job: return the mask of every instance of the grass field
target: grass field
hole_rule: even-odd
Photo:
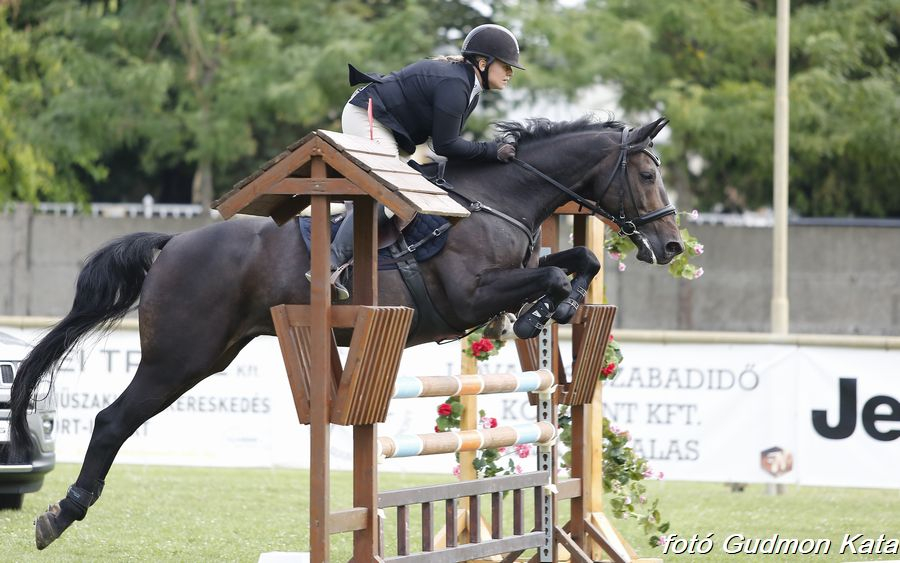
[[[60,499],[77,474],[78,466],[65,464],[50,474],[41,492],[27,495],[23,511],[0,511],[0,561],[256,561],[262,551],[306,551],[308,519],[308,473],[290,469],[215,469],[117,465],[110,473],[102,500],[92,508],[86,521],[75,523],[61,538],[42,553],[34,549],[32,521],[47,505]],[[629,521],[612,520],[643,556],[663,557],[665,561],[748,561],[760,558],[769,561],[851,561],[900,559],[900,555],[839,554],[843,535],[860,533],[873,540],[883,533],[889,538],[900,538],[900,491],[891,490],[790,487],[784,496],[767,496],[763,485],[749,486],[743,493],[733,493],[725,485],[675,482],[652,482],[649,494],[660,499],[663,516],[672,523],[671,531],[685,537],[713,534],[714,548],[709,555],[669,555],[645,546],[645,539]],[[729,555],[722,552],[725,537],[739,533],[749,538],[769,538],[776,533],[783,538],[814,539],[829,538],[834,540],[829,555]],[[449,478],[438,475],[403,475],[382,473],[382,490],[446,482]],[[332,473],[332,510],[350,507],[351,479],[349,473]],[[332,538],[333,561],[349,560],[352,535],[344,534]]]

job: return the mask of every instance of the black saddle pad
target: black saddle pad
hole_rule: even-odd
[[[402,234],[408,244],[412,245],[426,238],[431,233],[449,222],[444,217],[433,215],[417,214],[413,221],[403,229]],[[425,262],[439,253],[445,246],[447,237],[442,235],[431,239],[414,251],[413,255],[418,262]],[[379,250],[379,270],[398,269],[390,251],[393,246]],[[299,217],[298,222],[301,235],[307,247],[311,248],[311,217]],[[331,237],[333,238],[344,218],[340,217],[332,221],[331,228]]]

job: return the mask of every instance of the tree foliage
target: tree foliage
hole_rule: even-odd
[[[771,201],[773,142],[775,31],[775,0],[588,0],[567,9],[545,1],[526,2],[513,9],[523,20],[530,68],[523,76],[536,88],[558,92],[576,100],[583,88],[600,82],[615,85],[621,93],[621,106],[630,116],[663,113],[671,118],[671,141],[663,150],[680,195],[705,208],[721,203],[726,209],[765,206]],[[790,54],[790,201],[795,212],[810,215],[900,216],[900,159],[900,146],[896,125],[900,120],[900,70],[897,37],[900,26],[900,3],[896,0],[792,0]]]
[[[0,63],[0,199],[93,199],[135,201],[148,192],[163,201],[209,201],[295,139],[318,127],[339,128],[339,112],[352,91],[347,84],[347,62],[387,72],[430,54],[450,35],[459,35],[460,30],[445,26],[449,20],[464,28],[483,22],[481,14],[461,3],[430,2],[246,0],[107,0],[103,1],[35,0],[0,7]],[[434,12],[453,19],[433,19]]]
[[[351,90],[346,83],[346,62],[384,73],[431,54],[454,52],[469,28],[487,21],[470,0],[334,0],[327,2],[304,0],[0,0],[0,200],[74,200],[137,201],[147,192],[161,201],[208,201],[314,127],[339,128],[339,113]],[[578,104],[585,90],[602,83],[617,88],[626,120],[635,121],[663,112],[672,119],[669,142],[663,147],[670,187],[677,188],[683,206],[739,208],[765,206],[771,201],[775,0],[567,0],[492,1],[492,18],[519,32],[527,71],[516,74],[516,90],[536,96],[561,95]],[[900,26],[900,0],[793,0],[791,35],[790,199],[794,210],[807,215],[900,216],[900,145],[895,124],[900,122],[897,31]],[[483,127],[490,111],[480,111],[467,128]]]

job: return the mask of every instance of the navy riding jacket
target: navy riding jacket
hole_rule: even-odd
[[[436,154],[455,159],[496,160],[498,145],[494,142],[470,142],[460,136],[464,123],[478,102],[478,96],[469,102],[476,78],[470,64],[439,60],[422,60],[386,76],[373,73],[362,73],[349,64],[350,85],[370,83],[353,96],[349,103],[367,109],[369,99],[372,98],[374,118],[392,130],[400,148],[407,153],[413,153],[416,145],[421,144],[431,137]]]

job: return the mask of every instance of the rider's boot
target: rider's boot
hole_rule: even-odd
[[[353,246],[353,216],[351,211],[346,215],[332,241],[330,254],[331,272],[330,282],[337,298],[340,301],[349,299],[350,293],[342,282],[342,278],[352,260]],[[307,279],[311,281],[311,271],[306,273]]]

